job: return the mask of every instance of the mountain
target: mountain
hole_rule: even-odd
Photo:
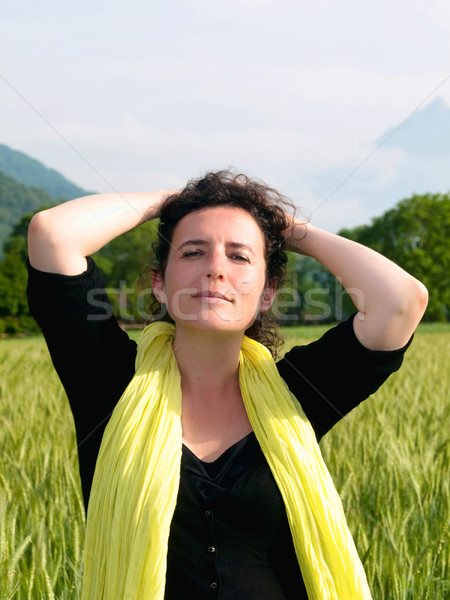
[[[58,201],[44,190],[40,188],[27,186],[18,182],[14,179],[0,172],[0,255],[3,244],[10,232],[12,228],[24,214],[35,211],[44,206],[55,205]]]
[[[68,180],[56,170],[48,168],[37,160],[32,158],[21,152],[12,149],[7,146],[0,144],[0,171],[6,175],[13,178],[20,183],[30,186],[41,188],[54,198],[63,199],[70,199],[86,195],[89,193]]]
[[[311,214],[312,223],[334,232],[347,228],[369,223],[373,217],[379,216],[403,199],[408,198],[415,194],[438,193],[448,193],[450,189],[450,108],[442,98],[436,98],[398,124],[389,128],[372,142],[358,142],[351,153],[333,166],[305,178],[304,189],[300,191],[307,200],[307,208]]]
[[[425,159],[450,155],[450,109],[442,98],[438,97],[432,101],[422,110],[415,112],[399,126],[389,129],[379,138],[375,141],[376,145],[382,144],[384,148],[398,148],[409,154]]]

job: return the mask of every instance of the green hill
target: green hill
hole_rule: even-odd
[[[0,171],[6,175],[13,178],[20,183],[29,186],[41,188],[54,198],[63,199],[71,199],[86,195],[89,193],[69,181],[62,175],[54,169],[49,169],[40,162],[32,158],[21,152],[12,149],[7,146],[0,144]]]
[[[43,206],[55,205],[64,199],[56,199],[49,194],[43,189],[36,187],[27,186],[0,172],[0,257],[3,244],[14,226],[24,214],[35,211]]]

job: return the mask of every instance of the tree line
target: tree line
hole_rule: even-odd
[[[402,201],[369,224],[341,230],[339,234],[376,250],[391,259],[424,283],[430,292],[429,304],[424,317],[426,321],[450,322],[450,194],[427,194],[413,196]],[[113,308],[120,321],[129,326],[145,323],[159,307],[151,306],[150,288],[151,284],[151,247],[156,235],[156,225],[151,221],[113,240],[94,256],[103,273]],[[284,326],[321,322],[326,323],[342,320],[351,314],[355,309],[351,299],[339,282],[321,265],[311,258],[289,253],[288,282],[277,296],[273,310]],[[0,263],[0,333],[12,334],[37,332],[38,328],[29,313],[26,298],[27,273],[26,268],[27,251],[26,240],[28,225],[36,209],[21,217],[13,227],[3,246],[3,257]]]

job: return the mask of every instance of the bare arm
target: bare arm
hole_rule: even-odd
[[[92,254],[116,237],[147,221],[158,217],[162,203],[174,192],[166,191],[148,192],[150,193],[98,194],[79,198],[36,214],[31,221],[28,234],[28,246],[30,263],[38,270],[69,275],[77,275],[86,269],[86,257]]]
[[[350,295],[358,310],[354,323],[355,334],[361,343],[369,349],[378,350],[393,350],[401,347],[408,341],[423,315],[428,301],[428,294],[424,285],[390,260],[365,246],[296,220],[287,237],[286,249],[313,257],[321,263],[339,280]]]

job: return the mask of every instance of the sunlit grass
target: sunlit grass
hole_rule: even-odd
[[[0,504],[0,587],[2,599],[70,599],[78,597],[83,538],[84,516],[77,465],[74,428],[62,388],[52,366],[42,339],[14,341],[7,340],[0,343]]]
[[[450,371],[449,366],[450,334],[417,334],[401,369],[382,386],[370,401],[366,402],[337,425],[323,440],[322,450],[343,499],[344,508],[359,551],[364,563],[374,598],[393,599],[445,599],[450,590],[449,579],[449,457]]]
[[[448,437],[450,406],[450,335],[441,328],[435,333],[425,325],[420,330],[406,356],[404,365],[370,400],[354,411],[333,429],[321,443],[323,452],[343,501],[349,524],[366,570],[374,599],[392,600],[445,599],[449,593],[448,571],[449,557],[449,452]],[[84,520],[84,513],[77,467],[74,427],[65,396],[51,363],[43,339],[38,337],[33,339],[0,341],[0,599],[79,599]],[[324,330],[309,327],[287,332],[287,347],[314,339]]]

